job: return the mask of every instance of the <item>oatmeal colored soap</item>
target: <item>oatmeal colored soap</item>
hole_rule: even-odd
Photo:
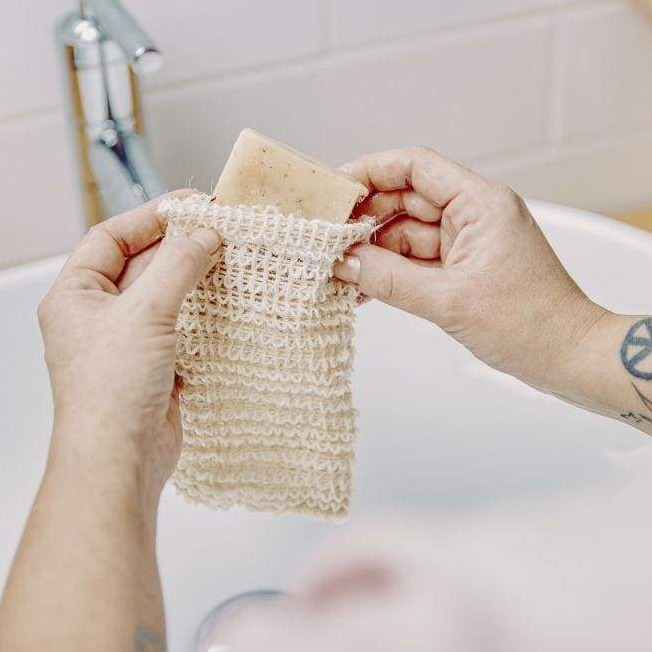
[[[218,203],[225,206],[246,205],[273,205],[283,214],[293,214],[306,218],[316,218],[335,223],[346,223],[356,204],[366,197],[368,192],[365,186],[342,172],[331,168],[251,129],[245,129],[239,135],[214,191]]]

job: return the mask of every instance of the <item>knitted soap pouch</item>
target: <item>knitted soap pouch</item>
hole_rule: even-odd
[[[356,289],[331,278],[333,264],[352,244],[368,241],[374,225],[370,220],[351,222],[343,225],[282,215],[273,207],[229,207],[214,205],[206,194],[162,201],[158,209],[168,220],[167,234],[189,233],[199,227],[212,227],[221,234],[225,245],[216,265],[185,299],[178,321],[179,336],[176,369],[183,382],[180,400],[184,442],[181,457],[173,479],[178,490],[190,500],[216,507],[242,505],[256,510],[301,512],[324,517],[340,517],[348,513],[351,491],[351,472],[355,434],[355,412],[352,405],[350,378],[353,356],[353,330]]]

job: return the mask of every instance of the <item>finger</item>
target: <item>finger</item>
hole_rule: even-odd
[[[439,258],[440,238],[440,230],[439,225],[425,223],[417,219],[406,217],[398,217],[377,231],[374,244],[404,256],[426,259],[432,259]]]
[[[434,312],[438,288],[444,282],[445,271],[439,268],[421,266],[406,258],[388,250],[372,245],[361,245],[353,248],[343,261],[336,263],[333,274],[342,281],[356,284],[361,292],[368,296],[422,317],[431,318]]]
[[[440,221],[442,216],[442,209],[430,202],[416,191],[407,191],[401,191],[401,199],[405,213],[410,216],[421,220],[425,222],[434,223]]]
[[[442,264],[441,259],[437,258],[433,259],[422,259],[414,257],[408,258],[416,265],[423,267],[430,268],[441,268]]]
[[[369,302],[371,300],[368,296],[361,292],[358,292],[357,296],[356,297],[356,305],[359,306]]]
[[[367,186],[370,190],[387,191],[412,188],[423,197],[436,206],[443,208],[459,194],[482,181],[481,177],[457,163],[449,160],[429,148],[421,147],[393,150],[366,155],[357,160],[342,166],[342,170]]]
[[[430,268],[439,268],[443,265],[440,259],[422,259],[411,257],[408,258],[415,264],[419,266]],[[371,301],[371,297],[368,296],[359,290],[356,299],[356,305],[361,306]]]
[[[136,280],[144,271],[150,263],[160,246],[159,240],[144,250],[127,260],[122,273],[117,281],[117,287],[120,292],[124,292],[129,286],[133,284]]]
[[[446,261],[458,234],[457,230],[454,225],[452,219],[447,218],[440,221],[440,257],[442,261]]]
[[[188,235],[166,236],[150,263],[140,276],[123,295],[136,304],[143,302],[153,305],[162,316],[177,316],[183,300],[216,261],[217,254],[223,243],[216,230],[201,228]]]
[[[166,225],[164,216],[156,212],[156,208],[162,199],[172,197],[182,197],[192,194],[192,190],[181,190],[153,199],[144,205],[100,223],[92,228],[72,254],[63,268],[63,274],[73,274],[77,271],[89,271],[115,282],[122,272],[127,259],[139,253],[161,238],[165,232]]]
[[[373,194],[355,208],[355,216],[373,216],[378,223],[383,223],[399,214],[404,213],[427,222],[437,222],[441,220],[442,209],[435,206],[418,193],[412,190],[394,190],[396,191],[378,192]]]

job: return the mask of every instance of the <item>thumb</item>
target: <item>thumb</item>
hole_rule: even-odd
[[[137,301],[147,296],[160,312],[176,316],[186,295],[193,289],[215,261],[216,255],[223,243],[217,231],[201,227],[189,235],[180,235],[166,236],[149,265],[132,286],[128,290]]]
[[[435,321],[437,289],[441,284],[445,272],[438,268],[420,265],[403,256],[374,245],[361,245],[351,250],[341,262],[337,262],[334,267],[334,275],[341,280],[358,285],[360,291],[368,296],[416,315]]]

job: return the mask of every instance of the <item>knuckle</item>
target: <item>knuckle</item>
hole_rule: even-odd
[[[430,156],[435,153],[435,150],[431,147],[423,145],[418,145],[411,148],[411,153],[415,159],[424,158]]]
[[[105,230],[103,223],[100,223],[90,226],[76,247],[78,249],[89,243],[93,241],[101,235]]]
[[[395,303],[398,293],[396,274],[393,267],[387,267],[382,275],[380,275],[377,281],[377,298],[384,302],[391,304]]]
[[[516,213],[521,211],[522,201],[519,195],[511,188],[502,184],[484,181],[478,189],[471,199],[469,209],[476,214],[500,221],[512,218]]]
[[[511,187],[501,184],[494,184],[491,192],[495,202],[505,206],[511,207],[519,205],[522,201],[520,197]]]
[[[52,300],[49,294],[40,301],[37,307],[37,318],[40,325],[42,326],[48,321],[51,310],[51,302]]]
[[[39,326],[42,330],[57,322],[62,318],[66,318],[70,313],[70,305],[67,292],[61,286],[55,286],[41,300],[37,306],[36,313]]]
[[[422,307],[419,298],[423,293],[421,288],[416,284],[411,281],[401,272],[399,268],[393,265],[389,265],[377,276],[373,293],[367,292],[384,303],[398,307],[409,312],[420,312]],[[422,282],[427,283],[425,277]]]
[[[94,225],[89,228],[86,234],[86,239],[90,239],[97,235],[99,233],[104,230],[103,224],[99,223]]]
[[[167,239],[166,246],[170,256],[174,258],[180,265],[200,266],[203,262],[206,255],[200,245],[189,238],[185,236],[173,236]]]

